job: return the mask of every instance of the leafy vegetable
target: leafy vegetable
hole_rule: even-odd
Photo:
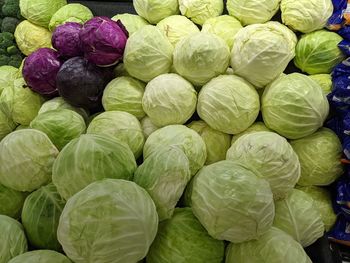
[[[285,26],[277,22],[272,21],[264,24],[256,24],[247,26],[238,32],[235,36],[235,40],[232,51],[231,60],[231,66],[233,69],[234,73],[244,78],[258,88],[262,88],[278,77],[286,68],[288,64],[295,56],[295,48],[297,41],[295,34]]]
[[[156,126],[160,127],[175,124],[183,124],[188,121],[196,110],[197,98],[197,93],[191,83],[180,76],[173,73],[171,74],[164,74],[157,77],[152,80],[147,84],[142,102],[143,109],[147,115]]]
[[[216,17],[222,14],[224,6],[223,5],[223,1],[219,0],[179,0],[179,6],[181,14],[189,18],[195,23],[201,25],[203,25],[205,21],[213,17]]]
[[[272,224],[274,216],[274,210],[273,197],[268,182],[263,179],[258,178],[253,172],[234,162],[230,161],[222,161],[206,166],[200,170],[194,179],[192,195],[192,208],[195,215],[211,236],[217,239],[238,243],[260,238],[264,234],[268,231]]]
[[[10,66],[0,66],[0,96],[2,92],[2,91],[9,86],[12,85],[13,81],[17,78],[18,70],[16,67]]]
[[[318,129],[323,126],[323,123],[328,115],[329,109],[329,105],[327,100],[318,84],[307,76],[297,73],[287,75],[283,75],[270,84],[266,89],[262,97],[262,113],[265,125],[269,128],[277,132],[288,139],[298,139],[309,135],[313,133]]]
[[[9,261],[9,263],[20,263],[24,262],[29,263],[48,263],[46,262],[55,263],[71,263],[71,261],[65,256],[55,251],[47,250],[38,250],[34,251],[30,251],[16,257]]]
[[[80,33],[82,29],[82,25],[78,23],[74,22],[68,22],[64,24],[56,27],[56,28],[53,32],[52,39],[52,43],[53,47],[57,50],[60,55],[65,58],[70,58],[84,55],[83,54],[82,45],[80,37]]]
[[[8,117],[5,113],[0,110],[0,141],[7,135],[13,131],[16,127],[16,125],[11,118]]]
[[[20,192],[4,186],[4,185],[0,184],[0,215],[4,215],[17,219],[20,217],[22,208],[26,197],[27,195],[26,193]],[[1,258],[0,256],[0,260],[1,262]]]
[[[169,16],[178,14],[179,12],[178,0],[134,0],[133,3],[135,9],[137,13],[137,14],[146,19],[149,23],[154,24]]]
[[[224,40],[217,36],[209,33],[205,33],[201,32],[190,36],[184,39],[177,44],[174,51],[174,67],[177,73],[190,81],[193,85],[198,86],[203,85],[213,78],[225,72],[228,67],[229,61],[229,49]]]
[[[60,152],[54,164],[52,174],[52,180],[60,195],[66,200],[78,192],[91,183],[106,178],[113,178],[131,180],[136,167],[136,162],[133,154],[127,145],[111,137],[91,134],[87,134],[73,140]],[[70,183],[66,184],[68,180]]]
[[[148,25],[143,27],[130,36],[126,45],[124,56],[124,64],[125,68],[130,75],[145,82],[147,82],[158,76],[169,72],[172,64],[173,47],[165,35],[155,26]]]
[[[254,124],[249,127],[249,128],[242,132],[233,136],[232,138],[231,145],[235,142],[241,137],[244,135],[253,133],[263,131],[270,132],[271,130],[265,126],[266,125],[262,122],[255,122]]]
[[[318,239],[323,236],[324,232],[324,225],[320,214],[316,207],[314,202],[312,198],[305,193],[299,190],[294,189],[290,195],[286,199],[279,201],[275,203],[275,217],[273,226],[274,226],[284,231],[290,235],[304,247],[306,247],[314,243]]]
[[[317,185],[321,186],[330,184],[343,174],[344,168],[340,161],[342,154],[342,145],[336,134],[331,129],[323,128],[313,134],[297,140],[291,141],[291,145],[298,156],[301,164],[301,177],[297,184],[306,186]]]
[[[141,121],[141,126],[146,140],[154,131],[155,131],[159,129],[159,127],[158,127],[152,123],[151,119],[147,116],[145,116]]]
[[[179,262],[188,263],[200,263],[204,261],[208,263],[219,263],[223,261],[224,257],[224,243],[209,236],[207,232],[193,214],[191,208],[176,208],[172,218],[160,223],[158,233],[154,242],[153,243],[147,256],[147,262],[152,263],[175,263]]]
[[[58,151],[47,136],[47,135],[40,131],[32,129],[25,129],[21,130],[15,131],[5,137],[0,143],[0,183],[9,188],[19,191],[26,191],[30,192],[37,189],[43,185],[47,184],[51,181],[52,165],[58,154]]]
[[[228,134],[236,134],[242,132],[254,123],[259,113],[260,107],[259,95],[258,94],[253,86],[242,78],[232,75],[222,75],[213,79],[202,88],[199,94],[198,99],[197,111],[200,117],[212,128]]]
[[[136,117],[126,112],[116,111],[108,111],[100,114],[94,118],[89,125],[87,131],[88,134],[94,134],[110,136],[119,140],[129,146],[134,155],[136,159],[142,154],[142,151],[145,140],[140,123]]]
[[[126,13],[123,14],[119,14],[113,17],[112,16],[112,20],[116,21],[120,20],[125,27],[128,32],[129,36],[130,36],[138,30],[145,26],[150,24],[143,18],[137,15]]]
[[[156,236],[158,225],[158,218],[155,205],[146,191],[134,183],[122,180],[106,179],[91,184],[69,199],[62,213],[59,224],[58,231],[58,238],[68,256],[76,263],[95,262],[137,262],[145,257],[151,244]]]
[[[317,82],[320,86],[322,89],[324,94],[327,95],[330,93],[331,93],[333,87],[332,86],[332,78],[330,74],[316,74],[314,75],[310,75],[310,78]]]

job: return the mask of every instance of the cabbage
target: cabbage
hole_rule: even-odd
[[[124,76],[127,77],[131,77],[131,75],[127,72],[123,63],[119,63],[114,69],[114,73],[115,77],[120,77]]]
[[[142,99],[144,94],[145,84],[138,80],[131,77],[118,77],[110,82],[106,87],[103,94],[102,101],[103,106],[106,111],[124,111],[129,113],[133,115],[139,119],[142,119],[145,115],[142,105]]]
[[[20,192],[4,186],[4,185],[0,184],[0,215],[5,215],[11,217],[17,220],[20,216],[23,205],[24,202],[27,195],[26,193]]]
[[[158,127],[152,123],[151,119],[147,116],[145,116],[141,121],[141,126],[146,140],[154,131],[155,131],[159,129],[159,127]]]
[[[53,162],[58,154],[58,151],[47,136],[47,135],[40,131],[32,129],[26,129],[13,132],[5,137],[0,143],[0,183],[7,187],[11,188],[18,191],[28,191],[30,192],[37,189],[43,185],[48,184],[51,180]]]
[[[259,95],[258,94],[253,86],[242,78],[232,75],[223,75],[213,79],[202,88],[199,94],[198,99],[197,111],[200,117],[212,128],[228,134],[236,134],[242,132],[254,123],[259,113],[260,107]]]
[[[85,57],[91,62],[97,65],[102,66],[109,66],[117,64],[118,62],[122,60],[123,55],[128,36],[128,34],[126,30],[120,21],[116,22],[107,17],[94,17],[85,23],[80,33],[80,38]]]
[[[290,27],[294,30],[306,33],[312,32],[316,30],[321,29],[326,26],[328,20],[333,12],[333,6],[331,0],[297,0],[299,1],[291,0],[282,0],[281,3],[282,20],[284,24]]]
[[[43,27],[48,28],[50,21],[52,17],[59,9],[67,4],[67,0],[19,0],[19,4],[21,15],[32,23]]]
[[[238,134],[233,136],[232,138],[231,145],[235,142],[241,137],[244,135],[253,133],[263,131],[270,132],[268,131],[272,131],[268,128],[267,128],[263,122],[255,122],[254,124],[249,127],[249,128],[242,132]]]
[[[329,74],[316,74],[314,75],[310,75],[311,80],[312,79],[319,84],[322,89],[324,94],[327,95],[332,92],[332,76]]]
[[[314,133],[318,129],[323,126],[323,124],[328,115],[329,109],[329,105],[327,100],[318,84],[307,76],[297,73],[287,75],[283,75],[270,84],[265,90],[262,99],[262,113],[265,125],[269,128],[277,132],[288,139],[298,139]]]
[[[17,221],[11,218],[4,215],[0,215],[0,230],[1,234],[0,245],[0,263],[7,263],[13,258],[27,251],[28,245],[27,247],[27,242],[23,228],[21,224]]]
[[[340,141],[336,134],[331,129],[323,128],[313,134],[297,140],[291,141],[292,147],[299,157],[301,165],[301,177],[297,184],[305,186],[318,185],[320,186],[327,185],[332,183],[343,174],[344,168],[341,162],[342,152],[342,146]]]
[[[337,217],[333,210],[332,204],[332,200],[330,192],[327,189],[315,186],[297,186],[297,189],[302,191],[306,193],[313,198],[314,204],[317,209],[321,215],[322,220],[325,226],[325,230],[328,232],[332,228],[336,221]]]
[[[175,47],[178,42],[187,37],[193,34],[200,32],[198,28],[192,21],[185,17],[180,15],[174,15],[165,18],[158,23],[157,26],[167,37],[173,46]]]
[[[191,177],[189,166],[189,160],[181,149],[175,146],[169,146],[167,147],[161,148],[148,157],[141,166],[139,166],[135,173],[134,182],[135,182],[146,190],[152,198],[155,203],[159,217],[159,221],[171,218],[173,214],[176,205],[183,193],[187,184]]]
[[[209,33],[205,33],[201,32],[185,38],[176,45],[174,53],[174,67],[177,73],[185,78],[197,86],[205,85],[210,80],[215,77],[226,72],[229,62],[229,49],[224,40],[217,36]]]
[[[48,135],[48,136],[55,146],[60,150],[73,139],[78,137],[82,134],[85,133],[86,127],[83,117],[74,111],[66,109],[61,109],[57,110],[53,110],[40,114],[30,123],[30,127],[41,131]]]
[[[235,17],[240,20],[243,25],[247,25],[267,22],[276,14],[279,9],[280,0],[248,0],[244,1],[236,0],[227,0],[227,8],[230,15]]]
[[[324,225],[322,221],[321,215],[316,207],[315,203],[311,197],[305,193],[297,189],[293,189],[292,193],[285,199],[275,203],[275,217],[274,221],[273,226],[278,228],[284,231],[290,235],[304,247],[306,247],[314,243],[318,239],[324,235]]]
[[[195,215],[213,238],[238,243],[260,238],[263,234],[267,232],[273,223],[274,213],[274,208],[273,197],[268,182],[263,179],[258,178],[253,172],[234,162],[230,161],[222,161],[204,167],[194,178],[192,194],[191,198],[192,202],[192,208]]]
[[[183,124],[188,121],[196,110],[197,98],[197,93],[191,83],[176,74],[173,73],[169,74],[164,74],[157,77],[152,80],[147,84],[142,102],[143,109],[147,115],[156,126],[160,127],[172,124]]]
[[[11,118],[10,118],[4,113],[0,110],[0,141],[7,135],[13,131],[16,127],[16,125]]]
[[[187,157],[190,165],[191,175],[194,175],[199,169],[203,167],[207,157],[206,151],[206,147],[205,143],[201,137],[193,130],[182,125],[170,125],[159,129],[153,132],[148,138],[145,143],[143,151],[143,156],[145,160],[153,153],[159,151],[161,147],[172,146],[176,146],[183,150]]]
[[[209,236],[207,232],[193,214],[190,208],[177,208],[172,218],[160,223],[159,230],[155,240],[152,245],[146,259],[148,263],[176,263],[180,262],[185,263],[200,263],[204,262],[209,263],[221,263],[224,259],[224,243]]]
[[[64,24],[68,22],[73,22],[81,24],[83,24],[90,19],[93,18],[93,14],[89,8],[81,4],[77,3],[72,3],[74,4],[69,4],[64,6],[61,8],[56,12],[55,12],[50,21],[49,25],[49,29],[50,31],[54,31],[58,26]]]
[[[294,33],[286,27],[277,22],[268,22],[264,24],[256,24],[245,27],[236,34],[231,57],[231,65],[234,71],[234,73],[244,78],[258,88],[262,88],[278,77],[286,68],[289,62],[294,58],[297,39]]]
[[[40,48],[51,47],[51,40],[52,34],[47,29],[34,24],[26,20],[24,20],[17,26],[14,34],[18,47],[23,54],[27,56],[33,52]]]
[[[222,132],[213,129],[204,122],[205,121],[194,121],[189,124],[188,127],[196,131],[202,138],[206,145],[207,153],[206,165],[207,165],[226,159],[226,153],[229,148],[231,144],[231,136]]]
[[[55,96],[59,94],[56,87],[56,77],[59,70],[62,65],[62,63],[59,57],[59,53],[52,49],[48,48],[41,48],[34,52],[25,59],[23,70],[23,77],[26,82],[31,89],[36,92],[42,95],[49,96]],[[39,69],[45,69],[43,70],[37,70]]]
[[[179,0],[179,5],[181,14],[189,18],[195,23],[201,25],[203,25],[205,21],[213,17],[215,17],[220,16],[223,12],[224,7],[223,5],[223,1],[221,0]]]
[[[12,85],[12,82],[18,77],[19,69],[12,66],[10,66],[4,65],[6,66],[0,66],[0,95],[5,88],[11,85]]]
[[[223,15],[206,20],[202,28],[202,32],[205,32],[214,34],[220,37],[225,40],[225,41],[231,50],[233,45],[235,37],[235,36],[240,29],[242,29],[242,25],[241,24],[238,20],[233,17],[227,15]]]
[[[295,241],[292,237],[277,228],[273,227],[258,240],[237,244],[230,244],[227,249],[226,254],[226,263],[282,263],[312,263],[312,262],[305,252],[300,244]]]
[[[54,263],[71,263],[71,261],[65,256],[55,251],[45,250],[35,250],[37,251],[33,251],[27,252],[14,258],[7,263],[24,263],[22,262],[31,263],[49,263],[47,262]]]
[[[303,35],[299,41],[296,47],[296,55],[294,61],[295,65],[304,72],[311,74],[331,73],[334,67],[346,58],[345,57],[337,45],[344,39],[335,32],[331,32],[324,30],[318,31]]]
[[[24,202],[21,218],[29,243],[36,248],[58,250],[62,249],[57,239],[57,232],[58,222],[62,211],[66,203],[58,193],[56,188],[52,183],[42,187],[29,195]]]
[[[145,140],[142,129],[140,123],[136,117],[126,112],[116,111],[108,111],[100,114],[92,120],[88,127],[87,132],[89,134],[94,134],[110,136],[119,140],[129,146],[134,155],[136,159],[141,156]]]
[[[120,20],[128,32],[129,36],[130,36],[138,30],[144,26],[149,25],[149,23],[143,18],[137,15],[126,13],[122,14],[119,14],[113,17],[112,16],[112,20],[116,21]]]
[[[154,24],[169,16],[178,14],[179,12],[178,7],[178,1],[176,0],[134,0],[133,3],[135,9],[137,13],[137,14],[146,19],[149,23]]]
[[[165,35],[155,26],[148,25],[143,27],[129,37],[126,46],[124,56],[124,64],[125,68],[130,75],[143,81],[147,82],[158,76],[169,72],[172,65],[173,46]]]
[[[296,153],[286,139],[273,132],[268,132],[262,131],[244,135],[235,142],[227,152],[227,159],[241,164],[252,171],[258,176],[268,181],[275,199],[284,199],[292,190],[294,188],[300,177],[300,164]]]
[[[60,69],[57,75],[56,84],[60,94],[67,102],[76,107],[80,107],[97,113],[102,107],[101,100],[104,88],[113,77],[113,74],[111,68],[104,68],[98,67],[92,63],[88,62],[85,58],[78,57],[74,57],[65,62]]]
[[[52,43],[53,47],[57,50],[61,57],[68,58],[79,56],[82,56],[83,54],[82,46],[80,38],[80,33],[82,29],[82,25],[78,23],[73,22],[69,22],[57,27],[54,31],[52,37]]]
[[[0,109],[7,117],[11,119],[16,123],[24,125],[29,125],[31,121],[35,118],[43,102],[43,98],[39,94],[35,93],[28,88],[23,78],[19,79],[16,79],[13,84],[7,87],[2,93],[0,97]]]
[[[91,134],[87,134],[71,141],[59,154],[54,164],[52,174],[52,180],[60,195],[66,200],[81,190],[92,182],[106,178],[126,179],[131,180],[136,169],[136,163],[133,154],[128,146],[118,140],[108,136],[95,135]]]
[[[91,184],[68,200],[60,218],[58,229],[58,238],[64,249],[68,257],[72,259],[75,263],[98,262],[106,262],[110,263],[125,262],[137,262],[145,257],[151,244],[156,236],[158,225],[158,217],[154,203],[146,191],[134,183],[122,180],[106,179]]]

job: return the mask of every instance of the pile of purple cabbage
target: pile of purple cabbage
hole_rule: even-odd
[[[122,60],[123,55],[128,36],[128,33],[120,21],[114,21],[107,17],[95,17],[83,24],[72,22],[66,23],[57,27],[52,36],[52,45],[54,49],[48,48],[41,48],[34,52],[25,60],[23,70],[23,76],[26,82],[31,89],[45,97],[52,98],[58,96],[62,97],[73,106],[83,108],[93,113],[99,111],[102,107],[101,100],[105,86],[113,79],[113,66]]]

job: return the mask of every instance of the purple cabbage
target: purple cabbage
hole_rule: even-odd
[[[53,47],[57,50],[60,55],[65,58],[70,58],[84,55],[83,54],[82,47],[80,39],[80,33],[83,27],[81,24],[73,22],[69,22],[64,24],[57,27],[53,33],[52,38],[52,43]]]
[[[53,97],[58,95],[58,91],[56,87],[56,77],[59,70],[62,65],[62,62],[59,58],[59,54],[55,50],[48,48],[40,48],[27,57],[25,61],[22,73],[25,80],[28,86],[34,91],[44,96]]]
[[[92,113],[97,112],[102,109],[102,105],[101,101],[104,89],[113,77],[113,68],[105,68],[99,67],[89,61],[85,58],[79,57],[75,57],[66,61],[62,66],[59,72],[58,72],[56,81],[60,96],[62,96],[70,105],[77,107],[81,107],[88,110]]]
[[[83,24],[83,28],[80,33],[80,37],[85,58],[86,58],[91,62],[97,65],[102,66],[109,66],[117,64],[122,58],[127,40],[128,34],[126,30],[120,21],[116,22],[107,17],[95,17]]]

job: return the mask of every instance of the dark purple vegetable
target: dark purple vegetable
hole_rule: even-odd
[[[105,86],[108,84],[113,77],[113,68],[101,68],[90,62],[86,59],[81,57],[75,57],[66,61],[58,72],[56,81],[60,96],[61,96],[69,103],[74,106],[84,108],[88,110],[92,113],[96,112],[101,109],[102,109],[101,100]]]
[[[34,91],[44,96],[53,97],[59,95],[56,87],[56,77],[59,70],[62,64],[61,60],[59,58],[59,54],[55,50],[48,48],[41,48],[34,52],[26,58],[23,69],[22,73],[25,80],[28,86]]]
[[[102,66],[110,66],[115,64],[119,62],[122,58],[127,40],[128,34],[124,27],[120,21],[116,22],[107,17],[95,17],[83,24],[83,29],[81,30],[80,37],[82,44],[84,55],[89,61],[97,65]]]
[[[69,22],[64,24],[57,27],[53,33],[52,38],[52,45],[58,52],[62,57],[67,58],[75,57],[83,55],[82,47],[80,39],[80,32],[82,29],[82,25],[78,23],[73,22]]]

